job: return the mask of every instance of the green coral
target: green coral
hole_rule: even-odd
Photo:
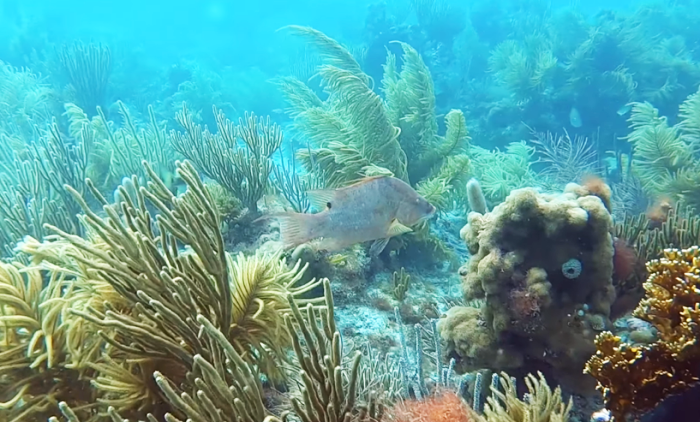
[[[659,116],[658,110],[649,103],[634,103],[629,121],[631,131],[626,138],[632,145],[633,154],[632,163],[633,173],[639,178],[646,193],[652,196],[668,195],[697,207],[700,203],[700,191],[697,187],[700,182],[700,166],[697,162],[698,138],[700,131],[700,89],[694,94],[690,95],[680,107],[679,122],[671,126],[665,116]]]
[[[177,119],[185,132],[171,132],[171,141],[174,149],[190,160],[202,172],[225,188],[246,207],[251,216],[258,215],[258,203],[270,186],[270,175],[272,171],[272,156],[279,148],[284,138],[280,126],[270,121],[269,117],[261,118],[247,112],[237,125],[227,118],[215,105],[213,111],[216,121],[217,133],[212,133],[207,129],[195,123],[186,105],[183,103],[183,108],[177,115]]]
[[[523,40],[507,40],[495,47],[489,58],[489,70],[495,77],[497,81],[509,89],[515,96],[517,101],[529,101],[542,96],[551,85],[553,79],[560,70],[558,59],[554,56],[552,41],[543,34],[535,34],[527,37]]]
[[[535,149],[524,142],[515,142],[507,146],[506,151],[495,150],[491,151],[483,148],[475,147],[471,149],[473,164],[472,168],[474,177],[478,179],[482,187],[484,194],[491,203],[499,203],[505,200],[510,192],[520,188],[537,186],[541,183],[531,166]]]
[[[288,112],[294,119],[294,129],[304,134],[310,143],[310,148],[297,152],[307,170],[314,171],[324,180],[327,187],[339,187],[369,175],[391,174],[406,181],[406,156],[398,141],[400,130],[392,124],[382,99],[368,86],[369,77],[361,71],[359,64],[345,48],[319,31],[309,28],[291,27],[294,33],[302,35],[321,51],[327,63],[320,67],[318,74],[322,79],[328,99],[322,100],[307,86],[294,78],[280,79],[280,87],[289,104]]]
[[[465,153],[468,146],[469,138],[463,113],[456,109],[445,115],[447,130],[444,137],[438,134],[434,89],[429,70],[416,50],[403,42],[402,70],[397,69],[395,55],[388,54],[382,85],[385,101],[370,88],[369,79],[347,49],[320,32],[310,28],[292,27],[293,33],[302,35],[321,51],[326,63],[319,67],[318,75],[323,79],[327,99],[322,99],[303,83],[293,78],[282,78],[279,83],[289,106],[288,112],[294,119],[294,128],[310,141],[310,147],[297,152],[307,170],[315,173],[324,180],[327,187],[340,187],[369,175],[390,174],[409,182],[439,208],[447,206],[450,194],[461,189],[465,182],[469,161]]]

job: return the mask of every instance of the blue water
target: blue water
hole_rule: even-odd
[[[631,330],[625,324],[641,296],[647,274],[644,261],[659,258],[662,247],[689,247],[700,243],[700,0],[641,1],[474,0],[264,0],[264,1],[0,0],[0,257],[2,262],[29,263],[34,240],[54,242],[54,228],[95,243],[97,222],[87,228],[84,205],[93,220],[114,215],[99,202],[115,202],[121,219],[158,213],[161,203],[143,198],[135,183],[156,192],[140,162],[146,160],[163,183],[160,200],[189,192],[174,163],[187,159],[212,193],[221,225],[197,233],[220,234],[228,254],[278,253],[309,265],[305,279],[330,277],[344,348],[368,344],[382,354],[410,356],[419,366],[423,359],[415,344],[429,344],[424,381],[421,366],[411,376],[416,385],[392,392],[408,398],[428,392],[441,377],[468,375],[452,383],[473,403],[481,400],[473,370],[516,370],[518,377],[542,369],[552,384],[563,384],[566,392],[577,395],[575,414],[583,420],[602,406],[590,378],[581,382],[582,366],[595,349],[592,331],[555,339],[582,339],[578,355],[560,344],[538,343],[548,330],[567,332],[574,323],[613,330],[625,340],[655,333],[655,327]],[[333,189],[353,184],[366,176],[397,176],[436,207],[436,214],[414,219],[413,234],[372,233],[363,242],[335,251],[306,249],[307,239],[282,251],[286,227],[274,219],[289,212],[334,211],[337,198],[313,204],[308,190]],[[575,208],[567,221],[581,219],[580,196],[589,197],[607,225],[603,232],[558,227],[564,240],[551,249],[542,236],[551,234],[546,221],[522,221],[523,227],[509,228],[533,208],[508,208],[510,195],[523,187],[540,199],[561,194],[571,182],[584,185],[586,194],[569,194],[560,202]],[[466,224],[487,226],[497,214],[502,226],[483,231],[482,243],[495,250],[482,261],[512,273],[499,291],[485,293],[468,282],[489,272],[470,265],[480,246]],[[454,307],[490,309],[463,326],[462,349],[434,343],[438,323]],[[29,393],[0,410],[0,421],[45,420],[59,414],[53,397],[43,410],[26,410]],[[40,338],[37,324],[11,328],[0,324],[0,357],[14,338],[21,345]],[[608,284],[585,297],[574,283],[588,278],[589,265],[600,265]],[[319,238],[348,235],[343,227],[360,227],[384,216],[379,211],[358,216],[353,224],[335,224]],[[588,263],[591,245],[626,247],[633,262],[618,263],[621,255],[616,248],[603,257],[604,263]],[[104,283],[114,283],[128,309],[154,305],[112,278]],[[518,369],[488,364],[504,354],[504,344],[524,354]],[[0,403],[17,395],[16,373],[0,373]],[[69,269],[67,280],[81,279],[74,261],[57,254],[41,263]],[[167,228],[150,221],[128,227],[153,241]],[[182,254],[203,253],[178,228],[172,244]],[[465,357],[468,341],[492,341],[492,351]],[[654,229],[679,224],[663,243],[646,244]],[[385,204],[370,193],[343,205],[359,210],[371,203]],[[530,291],[531,281],[554,284],[546,300]],[[397,274],[406,269],[411,279],[403,295],[397,291]],[[520,299],[522,321],[510,314],[494,322],[494,312],[509,312]],[[146,418],[138,403],[123,409],[123,417]],[[538,323],[540,313],[571,324],[554,327]],[[67,345],[56,365],[72,375]],[[0,300],[0,318],[21,312]],[[42,364],[30,369],[48,380],[54,375]],[[47,298],[21,298],[39,315],[39,302]],[[466,192],[467,180],[478,179],[479,192]],[[575,263],[575,275],[561,274],[562,264]],[[392,237],[375,255],[370,243]],[[63,188],[70,184],[87,202],[80,202]],[[45,287],[50,284],[46,265],[37,279]],[[160,414],[173,409],[149,404],[142,407]],[[176,377],[191,369],[191,362],[165,376]],[[41,360],[38,350],[12,349]],[[105,268],[101,253],[84,252]],[[175,268],[165,257],[148,263]],[[394,223],[403,223],[394,215],[385,225],[399,230]],[[510,308],[489,305],[489,300],[503,300]],[[443,346],[449,355],[437,358],[433,352]],[[90,406],[81,409],[81,418],[95,413]],[[490,211],[482,222],[472,211]],[[493,338],[479,334],[500,326]],[[272,132],[267,145],[253,143]],[[31,394],[42,394],[41,384],[33,385]],[[244,137],[247,122],[257,126]],[[164,253],[158,243],[148,253]],[[555,361],[571,351],[571,360]],[[97,339],[95,327],[84,329]],[[52,293],[69,294],[65,286]],[[308,296],[321,297],[317,287]]]

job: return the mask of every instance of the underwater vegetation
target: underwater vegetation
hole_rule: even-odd
[[[281,39],[252,42],[249,51],[202,61],[192,52],[149,60],[117,43],[33,37],[31,24],[19,25],[11,44],[0,46],[0,130],[0,421],[386,422],[506,422],[625,421],[648,416],[698,387],[698,295],[700,224],[698,191],[700,122],[700,5],[696,0],[635,6],[629,11],[599,11],[590,15],[575,7],[554,7],[539,1],[471,2],[468,6],[447,0],[373,2],[366,11],[365,26],[290,26],[269,30]]]
[[[646,193],[652,196],[664,195],[675,200],[680,200],[697,208],[698,202],[697,183],[698,179],[697,156],[697,145],[700,133],[700,90],[687,98],[679,107],[677,123],[670,126],[667,118],[659,115],[659,111],[647,102],[633,104],[629,121],[631,132],[626,138],[632,145],[631,171],[639,178]]]
[[[79,192],[66,188],[85,211],[82,222],[89,235],[83,238],[47,225],[54,234],[41,243],[29,237],[17,247],[31,258],[27,264],[2,264],[2,380],[2,412],[9,421],[45,418],[60,411],[69,421],[134,418],[177,420],[228,420],[235,415],[250,421],[279,420],[266,405],[260,374],[277,383],[296,375],[302,383],[290,407],[301,420],[315,421],[341,418],[379,419],[385,405],[376,401],[392,375],[365,361],[359,351],[347,359],[335,324],[333,300],[328,279],[299,283],[304,269],[297,264],[289,269],[279,255],[234,256],[226,253],[212,198],[188,162],[182,162],[175,170],[189,188],[183,196],[176,197],[146,163],[147,186],[139,186],[136,176],[120,187],[119,203],[108,203],[88,180],[88,189],[104,205],[105,219],[92,212]],[[498,421],[529,412],[569,412],[553,404],[561,400],[559,389],[552,393],[541,378],[528,380],[533,399],[526,403],[518,400],[507,375],[503,393],[496,388],[481,420]],[[321,298],[304,299],[305,294],[322,283],[325,293]],[[154,216],[146,207],[147,202],[159,210]],[[293,349],[297,358],[291,359],[284,348]]]

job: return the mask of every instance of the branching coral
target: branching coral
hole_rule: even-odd
[[[13,139],[14,143],[23,144],[35,139],[35,125],[50,121],[49,117],[55,106],[55,95],[53,91],[41,77],[25,69],[18,69],[0,61],[0,112],[0,133]],[[7,153],[9,151],[3,151],[0,155]]]
[[[472,416],[475,422],[567,422],[573,405],[571,398],[565,403],[561,396],[561,390],[558,386],[553,392],[549,387],[544,377],[540,372],[536,378],[532,373],[526,376],[525,381],[528,391],[527,399],[522,399],[518,397],[516,386],[507,373],[502,373],[499,379],[503,392],[491,385],[492,394],[487,400],[483,416],[471,411]]]
[[[392,53],[388,57],[382,84],[387,100],[382,100],[366,83],[368,76],[361,71],[357,63],[349,60],[347,50],[334,41],[334,48],[328,49],[329,38],[315,29],[294,27],[294,33],[300,33],[324,51],[326,63],[318,69],[329,98],[323,101],[305,85],[291,78],[281,80],[280,85],[290,105],[289,113],[295,118],[294,128],[307,137],[313,148],[298,151],[308,170],[318,173],[329,187],[343,186],[364,176],[389,173],[415,184],[430,202],[447,203],[447,196],[466,174],[468,162],[466,155],[458,155],[467,148],[469,139],[463,114],[456,109],[446,115],[447,131],[444,137],[438,135],[438,127],[435,114],[435,100],[430,72],[417,51],[403,42],[403,68],[399,71],[396,66],[396,58]],[[446,159],[449,155],[456,155],[451,162]]]
[[[357,60],[347,48],[332,38],[319,31],[312,28],[294,25],[290,25],[281,29],[289,31],[295,35],[306,39],[315,48],[326,62],[334,67],[347,70],[351,74],[359,78],[366,85],[370,85],[370,77],[363,72],[361,67]]]
[[[15,160],[10,168],[15,171],[11,173],[3,172],[0,176],[0,237],[3,255],[8,257],[13,255],[12,249],[15,243],[27,235],[39,238],[43,237],[45,233],[43,225],[48,223],[62,228],[67,231],[75,230],[74,217],[69,215],[61,202],[55,198],[54,193],[47,181],[40,176],[36,162]]]
[[[355,352],[350,362],[349,370],[345,369],[342,350],[341,334],[336,330],[330,284],[325,280],[325,296],[326,306],[316,310],[311,304],[306,307],[305,317],[290,297],[291,313],[285,317],[288,330],[297,334],[294,338],[294,348],[300,367],[299,377],[301,381],[300,398],[294,398],[292,402],[295,412],[303,422],[332,421],[348,421],[354,418],[376,420],[381,420],[383,405],[375,401],[374,392],[368,392],[365,403],[358,403],[359,394],[358,386],[362,355],[359,351]]]
[[[46,131],[41,131],[36,127],[37,139],[23,144],[12,151],[12,146],[7,144],[8,138],[0,135],[0,143],[11,152],[5,151],[6,157],[0,160],[0,198],[0,227],[3,252],[10,256],[9,250],[15,242],[28,235],[37,238],[42,238],[45,233],[43,224],[51,224],[71,233],[80,233],[80,227],[76,215],[80,209],[79,205],[63,188],[64,183],[80,187],[89,170],[94,141],[91,131],[81,130],[75,139],[71,140],[61,133],[57,122],[53,120]]]
[[[328,98],[322,99],[305,84],[292,78],[282,78],[279,84],[290,106],[288,112],[294,119],[294,129],[309,141],[309,146],[296,152],[307,172],[330,188],[344,186],[368,176],[391,174],[412,184],[420,194],[439,209],[446,209],[458,198],[463,197],[469,166],[469,158],[465,153],[470,140],[463,112],[454,109],[445,116],[447,130],[444,136],[438,135],[433,84],[429,70],[416,50],[403,42],[402,69],[397,69],[396,58],[392,53],[388,56],[382,84],[386,99],[382,99],[368,84],[369,76],[363,72],[348,50],[319,31],[309,28],[291,27],[294,33],[303,36],[323,52],[325,62],[318,71]],[[449,260],[449,249],[430,233],[426,224],[411,237],[430,250],[442,253]]]
[[[53,402],[70,399],[78,406],[90,405],[93,399],[86,379],[80,379],[81,372],[71,368],[67,345],[70,329],[64,318],[72,295],[68,278],[65,273],[58,271],[42,272],[40,268],[15,264],[0,264],[0,419],[12,422],[33,420],[52,411]],[[48,276],[48,282],[44,286],[44,276]]]
[[[103,156],[106,154],[110,157],[109,168],[110,175],[118,180],[124,175],[135,174],[142,178],[146,175],[141,163],[144,159],[156,172],[165,185],[172,191],[174,187],[175,170],[174,165],[176,157],[166,131],[157,121],[153,107],[149,105],[148,109],[149,117],[149,125],[145,128],[138,128],[127,108],[121,101],[116,101],[123,123],[123,127],[116,130],[113,130],[102,109],[97,107],[99,122],[83,120],[81,124],[79,119],[73,119],[70,124],[79,124],[84,127],[84,132],[92,130],[106,148],[97,152]],[[80,186],[75,183],[70,186]],[[74,110],[72,116],[76,115]]]
[[[361,375],[371,374],[362,370],[361,355],[358,351],[349,363],[344,357],[339,333],[335,327],[330,282],[324,280],[325,305],[317,307],[309,304],[303,313],[297,306],[293,295],[288,296],[290,313],[285,315],[285,325],[293,339],[294,348],[300,370],[299,375],[300,389],[292,402],[296,417],[305,422],[317,422],[333,420],[344,421],[354,420],[363,421],[382,419],[383,406],[369,394],[365,402],[363,392],[358,389]],[[153,372],[154,380],[172,411],[165,414],[165,421],[180,422],[185,420],[207,422],[236,420],[246,422],[280,422],[288,420],[288,412],[279,417],[265,407],[265,399],[259,372],[236,349],[228,338],[203,315],[198,315],[196,320],[201,326],[201,336],[206,354],[198,354],[193,357],[193,366],[188,375],[190,382],[196,386],[193,394],[160,372]],[[62,402],[57,406],[68,422],[77,422],[81,421],[68,402]],[[105,413],[114,421],[123,422],[123,413],[110,405]],[[160,420],[152,414],[147,414],[148,421]],[[50,421],[59,421],[55,416]]]
[[[313,281],[304,284],[300,282],[303,272],[299,263],[289,268],[278,255],[229,256],[224,250],[219,218],[211,197],[188,162],[178,164],[178,174],[188,185],[188,191],[179,198],[169,191],[148,164],[143,162],[150,180],[147,187],[141,187],[136,176],[119,188],[118,203],[108,204],[88,178],[87,187],[103,206],[105,220],[90,209],[82,196],[74,188],[66,187],[83,208],[83,219],[87,232],[85,239],[49,226],[57,235],[42,243],[28,239],[20,249],[32,257],[41,270],[58,274],[66,280],[58,289],[56,303],[63,303],[62,322],[61,365],[67,369],[64,374],[83,382],[91,381],[94,406],[79,406],[81,416],[92,418],[112,407],[123,416],[140,417],[149,412],[158,415],[176,411],[162,400],[168,393],[152,375],[157,372],[188,393],[196,384],[187,374],[202,369],[198,356],[216,366],[223,360],[200,335],[203,317],[222,335],[246,365],[253,365],[275,381],[286,376],[280,363],[287,361],[286,348],[291,346],[293,335],[287,331],[283,316],[289,309],[289,297],[303,304],[319,300],[299,298],[321,283]],[[8,405],[12,413],[51,411],[51,406],[36,410],[25,392],[9,387],[6,391],[19,396]],[[43,391],[42,397],[50,398],[67,392],[57,383],[58,393]],[[2,382],[17,383],[22,379],[17,375]],[[160,212],[153,218],[152,208]]]
[[[438,135],[438,126],[435,110],[435,97],[433,83],[430,71],[418,52],[408,44],[401,43],[403,54],[401,58],[402,66],[399,73],[396,63],[396,57],[390,53],[384,66],[384,77],[382,81],[382,87],[386,97],[386,108],[394,125],[401,129],[399,140],[401,146],[407,155],[407,168],[409,180],[418,186],[419,191],[439,208],[446,202],[451,192],[464,186],[469,162],[466,154],[470,139],[463,113],[459,110],[452,110],[445,115],[446,132],[444,136]],[[448,159],[461,163],[461,165],[451,166]],[[444,186],[439,192],[433,188],[438,185]]]
[[[433,40],[450,45],[455,37],[467,26],[466,10],[455,4],[445,0],[411,0],[410,4],[417,17],[420,26]]]
[[[338,187],[371,174],[392,174],[402,179],[406,179],[406,157],[398,142],[399,130],[391,124],[381,98],[368,87],[361,77],[344,68],[336,67],[328,64],[320,67],[319,74],[325,83],[329,98],[318,106],[319,99],[312,101],[299,102],[295,99],[312,94],[307,89],[296,84],[288,82],[281,85],[295,116],[294,127],[308,138],[312,148],[299,151],[299,155],[308,171],[316,170],[325,182],[327,187]]]
[[[170,190],[175,190],[174,153],[170,145],[170,140],[165,131],[157,121],[153,109],[149,107],[149,125],[141,129],[130,115],[123,103],[117,102],[125,127],[115,129],[98,106],[96,116],[91,119],[75,104],[65,104],[69,126],[64,134],[57,120],[51,121],[44,130],[38,125],[34,127],[35,138],[25,139],[14,145],[9,137],[0,134],[0,144],[4,152],[0,155],[0,195],[3,199],[0,206],[0,221],[2,248],[6,249],[26,235],[39,239],[45,236],[44,224],[50,224],[72,234],[80,234],[81,227],[76,216],[81,209],[73,197],[62,186],[67,184],[76,188],[81,195],[85,193],[84,179],[91,178],[99,191],[111,191],[125,174],[137,174],[142,181],[145,175],[141,161],[146,159]]]
[[[644,412],[652,409],[669,395],[682,392],[700,380],[700,348],[697,342],[700,330],[700,250],[697,246],[687,249],[666,249],[661,259],[651,261],[647,264],[649,276],[644,286],[646,294],[634,312],[634,316],[650,323],[658,330],[658,339],[651,344],[634,346],[626,343],[609,332],[601,333],[596,340],[597,352],[587,363],[585,370],[598,380],[598,388],[603,394],[606,407],[618,421],[623,421],[626,415],[632,412]]]
[[[552,51],[553,47],[552,41],[543,34],[536,34],[526,37],[524,41],[507,40],[496,47],[489,58],[490,71],[495,75],[497,80],[504,85],[513,93],[515,102],[526,102],[540,99],[538,103],[547,91],[551,92],[556,74],[561,71],[558,61]]]
[[[529,5],[504,7],[510,16],[495,16],[475,11],[472,22],[483,41],[499,43],[489,53],[489,69],[499,89],[494,89],[490,80],[483,91],[492,101],[483,103],[484,115],[489,115],[486,123],[490,126],[482,138],[491,137],[516,141],[524,134],[511,123],[525,121],[541,129],[556,130],[571,123],[570,112],[574,110],[582,119],[583,128],[588,131],[600,126],[601,139],[610,139],[622,130],[611,116],[627,110],[625,104],[631,101],[649,101],[664,109],[672,109],[696,88],[700,67],[687,40],[698,38],[696,33],[688,23],[698,15],[692,7],[669,8],[658,5],[640,6],[634,13],[604,12],[588,18],[572,8],[565,8],[549,13],[535,10]]]
[[[185,104],[182,109],[176,116],[185,133],[171,132],[172,144],[179,153],[191,160],[198,169],[227,189],[254,215],[258,213],[257,203],[267,191],[272,166],[271,157],[279,148],[283,139],[281,128],[269,119],[260,119],[252,114],[248,114],[236,125],[224,116],[215,106],[213,110],[216,120],[218,132],[214,134],[194,123]],[[244,146],[239,146],[239,140],[243,142]]]
[[[539,133],[533,132],[535,139],[531,140],[535,147],[535,151],[538,157],[538,162],[543,163],[546,167],[539,173],[547,180],[554,182],[557,186],[562,187],[571,182],[577,182],[588,175],[597,173],[597,153],[592,143],[587,137],[576,136],[572,139],[566,131],[564,135],[557,135],[550,133]]]
[[[553,392],[540,372],[537,377],[530,373],[524,379],[528,392],[525,399],[519,398],[514,378],[503,372],[500,376],[494,375],[498,381],[490,386],[491,393],[488,397],[483,415],[471,408],[457,395],[453,392],[448,390],[438,390],[435,394],[420,400],[412,400],[397,404],[388,411],[389,420],[396,422],[447,422],[451,421],[466,422],[568,422],[573,403],[570,398],[567,403],[563,401],[559,386]]]
[[[473,164],[470,169],[473,175],[480,183],[487,199],[492,203],[500,203],[507,197],[510,192],[516,189],[527,187],[535,187],[540,183],[535,172],[532,168],[532,158],[535,153],[535,149],[522,142],[515,142],[508,145],[505,151],[495,150],[491,151],[480,147],[470,147],[471,159]]]
[[[81,43],[77,43],[70,46],[64,46],[56,49],[59,64],[67,79],[74,89],[80,106],[91,113],[99,106],[105,106],[106,93],[112,68],[111,50],[106,46],[93,44],[85,45]]]

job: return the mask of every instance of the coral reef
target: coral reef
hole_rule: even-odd
[[[258,214],[258,202],[267,191],[272,167],[271,157],[279,148],[283,140],[283,134],[279,125],[272,123],[269,118],[260,120],[256,115],[246,113],[244,118],[239,119],[238,125],[227,119],[223,112],[213,107],[218,133],[212,134],[207,128],[203,128],[195,123],[185,104],[177,116],[177,120],[184,130],[184,133],[172,132],[172,144],[175,149],[194,163],[197,169],[213,179],[227,190],[246,207],[252,217]]]
[[[661,259],[652,260],[647,264],[649,276],[644,286],[646,294],[634,312],[634,316],[653,325],[658,333],[656,340],[648,344],[629,344],[607,331],[600,334],[596,340],[597,353],[586,364],[586,372],[597,378],[599,390],[603,393],[605,405],[617,421],[624,421],[627,414],[642,413],[653,409],[668,396],[685,391],[700,380],[700,348],[697,341],[700,331],[700,250],[697,246],[686,249],[665,249]]]
[[[700,172],[697,159],[697,138],[700,131],[700,89],[692,94],[680,105],[676,124],[670,125],[666,117],[660,115],[658,110],[649,103],[634,103],[629,117],[630,133],[625,137],[632,145],[633,156],[632,161],[632,171],[639,179],[645,192],[654,197],[661,195],[685,202],[696,207],[700,204],[700,195],[697,189]]]
[[[401,68],[397,66],[398,59],[392,52],[387,56],[382,83],[385,98],[380,97],[371,87],[370,79],[350,52],[338,42],[319,31],[308,27],[290,26],[285,29],[298,36],[302,37],[318,50],[324,61],[318,69],[318,75],[323,82],[325,94],[323,99],[302,81],[292,77],[279,78],[278,83],[289,105],[287,112],[294,119],[293,128],[308,140],[309,146],[295,151],[306,171],[328,188],[345,186],[364,177],[390,174],[411,184],[419,193],[440,210],[446,209],[455,199],[464,197],[469,158],[465,153],[470,140],[464,115],[460,110],[452,110],[444,116],[446,131],[439,136],[432,77],[420,54],[410,45],[402,43]],[[451,254],[449,248],[424,225],[409,237],[409,242],[392,242],[387,250],[400,250],[417,243],[421,244],[421,250],[441,253],[440,259]]]
[[[65,45],[56,49],[59,68],[70,86],[79,105],[93,114],[98,107],[105,107],[107,90],[112,69],[112,54],[108,46],[92,44],[85,45],[79,42],[69,46]]]
[[[565,403],[561,396],[561,390],[558,386],[553,392],[540,372],[537,377],[529,373],[525,378],[525,383],[528,391],[526,398],[520,399],[518,396],[515,383],[508,374],[502,373],[498,378],[500,385],[491,385],[492,394],[487,400],[483,416],[471,411],[474,422],[568,422],[572,404],[572,399]]]
[[[300,264],[290,267],[277,255],[262,254],[232,256],[226,253],[214,202],[188,162],[178,164],[178,174],[188,185],[187,193],[176,197],[148,165],[144,163],[149,179],[147,186],[140,186],[136,176],[120,187],[117,203],[109,204],[88,179],[87,188],[103,206],[104,218],[91,211],[83,197],[74,188],[66,187],[85,212],[80,218],[87,234],[83,238],[49,226],[56,235],[41,243],[28,237],[17,248],[32,259],[29,267],[16,263],[3,266],[0,344],[0,415],[4,421],[42,420],[58,411],[54,404],[67,400],[82,419],[95,420],[112,408],[124,417],[144,418],[148,412],[159,417],[165,414],[188,415],[192,407],[173,400],[172,385],[193,395],[202,387],[195,379],[203,373],[210,377],[213,365],[224,380],[230,379],[221,366],[225,355],[240,370],[251,370],[253,366],[274,381],[288,376],[280,363],[287,361],[287,348],[292,345],[294,334],[288,331],[283,316],[291,310],[290,299],[301,305],[322,300],[301,298],[321,281],[300,282],[304,271]],[[217,335],[224,339],[226,354],[214,343]],[[200,337],[202,330],[218,334],[208,339]]]
[[[594,351],[593,340],[596,334],[609,326],[610,309],[616,295],[612,282],[613,260],[612,219],[605,205],[610,199],[596,196],[583,186],[570,184],[562,194],[542,194],[532,189],[515,190],[488,214],[469,213],[469,222],[460,232],[472,255],[467,265],[460,270],[466,300],[484,299],[482,308],[453,307],[439,324],[442,337],[447,343],[447,354],[457,359],[457,368],[462,371],[488,368],[492,369],[546,367],[554,371],[559,382],[569,381],[568,385],[585,388],[586,378],[574,375]]]

